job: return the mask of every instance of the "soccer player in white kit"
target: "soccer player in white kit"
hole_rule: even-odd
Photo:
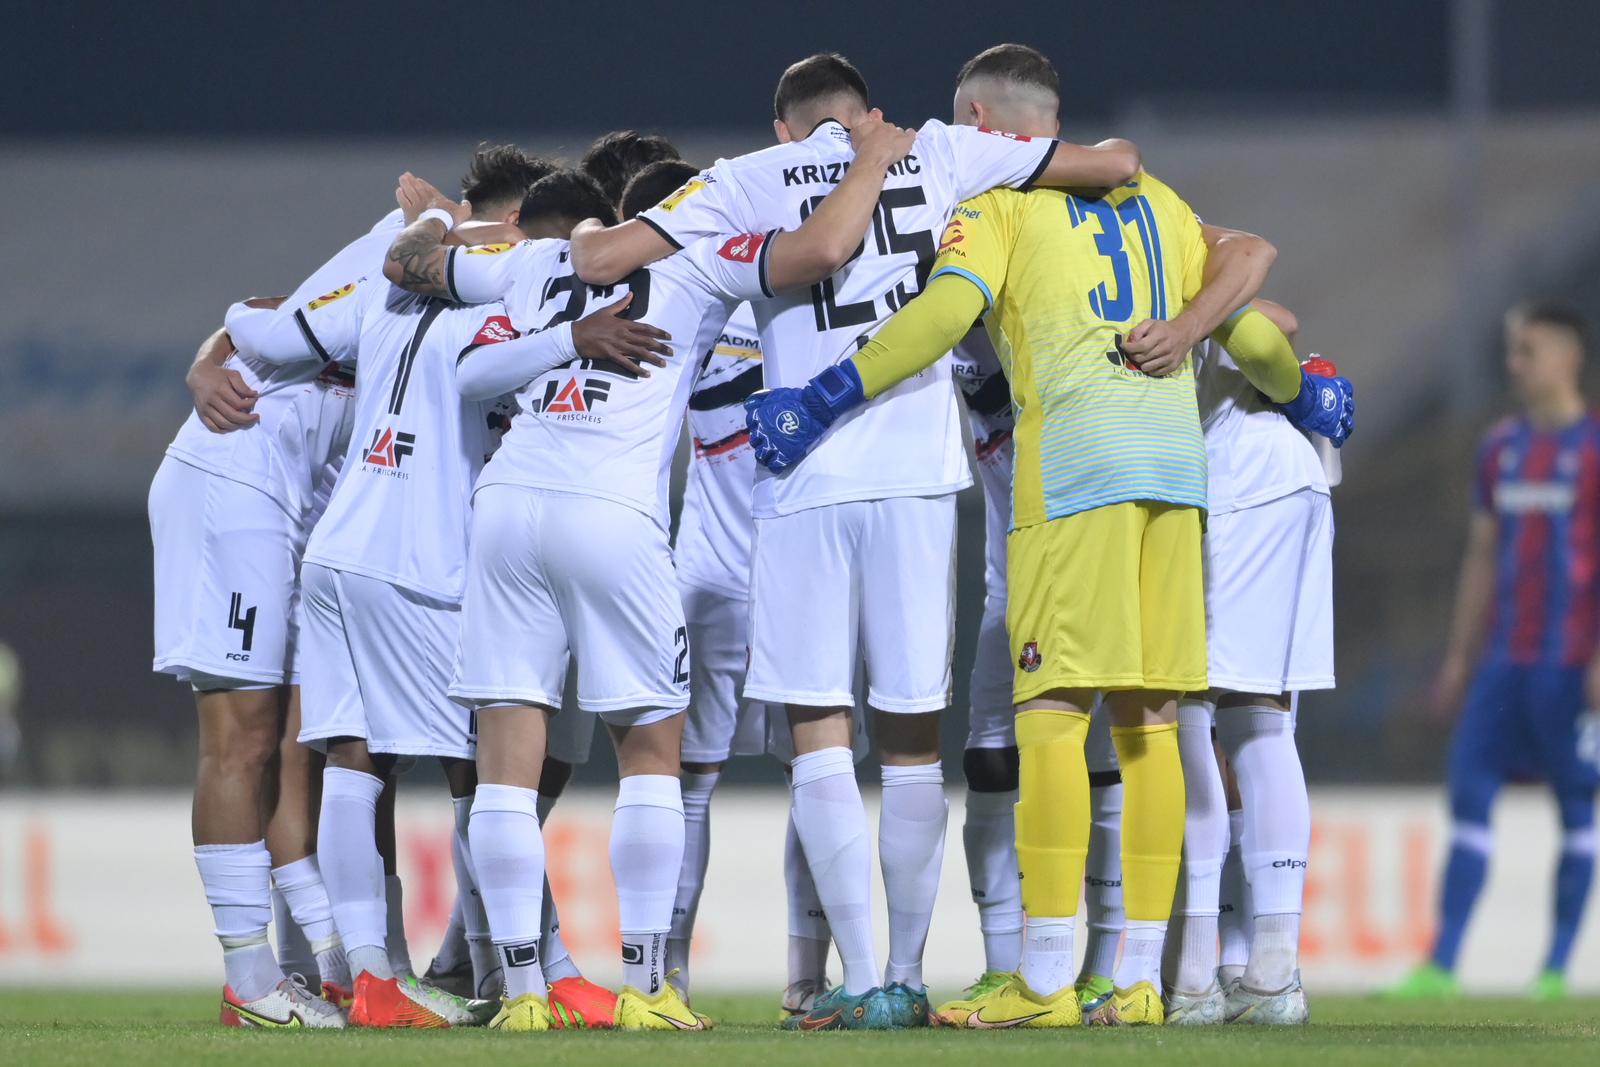
[[[970,483],[947,360],[897,387],[891,397],[840,420],[807,464],[781,476],[758,473],[751,585],[751,660],[744,697],[788,705],[797,757],[793,765],[793,817],[843,964],[844,983],[795,1024],[804,1028],[925,1026],[928,1010],[921,963],[937,887],[947,815],[938,755],[938,719],[951,694],[955,493]],[[1018,139],[931,120],[919,129],[914,151],[888,176],[873,232],[843,272],[806,290],[756,302],[767,387],[797,385],[847,355],[921,288],[949,213],[959,201],[998,185],[1110,186],[1130,179],[1139,168],[1137,149],[1121,140],[1088,149],[1047,139]],[[586,226],[574,233],[574,258],[583,277],[599,285],[705,235],[792,225],[848,170],[851,160],[848,131],[869,108],[866,81],[842,56],[818,54],[787,69],[774,96],[776,147],[719,163],[666,202],[610,233]],[[878,970],[870,914],[871,842],[851,754],[852,712],[858,659],[864,659],[883,764],[880,857],[891,915],[888,968]],[[862,463],[872,454],[894,455],[894,463]]]
[[[468,1025],[486,1020],[487,1012],[393,972],[384,946],[386,913],[382,869],[373,836],[377,800],[398,756],[437,756],[444,763],[454,797],[470,799],[472,784],[470,714],[445,696],[457,645],[471,483],[494,445],[491,395],[457,396],[456,367],[461,353],[514,336],[503,308],[455,308],[394,289],[380,277],[336,289],[293,314],[260,328],[236,307],[228,321],[242,347],[270,360],[358,358],[368,386],[358,399],[355,431],[363,451],[343,472],[306,552],[304,616],[308,640],[306,712],[301,739],[330,747],[320,831],[329,857],[324,862],[335,912],[357,974],[352,1022],[378,1026]],[[471,879],[471,856],[463,849],[459,875]],[[520,206],[540,224],[531,193]],[[459,206],[450,221],[462,221],[469,209]]]
[[[1180,745],[1187,795],[1183,872],[1168,944],[1169,1024],[1257,1023],[1296,1024],[1308,1019],[1298,968],[1298,941],[1310,831],[1309,802],[1294,735],[1293,695],[1302,691],[1333,688],[1332,546],[1334,529],[1328,480],[1314,445],[1261,396],[1227,350],[1225,336],[1196,348],[1196,387],[1208,461],[1208,520],[1204,545],[1209,694],[1191,694],[1180,704]],[[1217,982],[1219,897],[1223,862],[1229,847],[1228,807],[1213,741],[1214,735],[1238,781],[1243,803],[1243,863],[1253,905],[1250,957],[1242,979],[1223,990]],[[1226,325],[1225,332],[1266,328],[1262,315],[1286,335],[1295,332],[1295,317],[1279,305],[1257,299],[1249,312]]]
[[[632,1029],[695,1030],[707,1025],[666,981],[664,955],[684,837],[679,773],[681,714],[688,701],[688,637],[667,543],[667,474],[698,363],[740,300],[826,277],[843,261],[867,227],[885,173],[910,145],[904,132],[881,126],[853,182],[796,233],[751,232],[703,240],[670,261],[629,274],[624,289],[587,287],[572,275],[565,241],[524,242],[493,262],[474,263],[468,252],[410,251],[418,286],[466,300],[507,297],[515,317],[558,339],[584,307],[624,305],[623,315],[656,325],[671,335],[672,359],[645,380],[606,374],[586,361],[529,380],[512,365],[500,381],[521,384],[513,429],[476,488],[461,660],[450,693],[476,707],[482,741],[471,833],[483,894],[506,967],[507,998],[495,1026],[534,1032],[552,1025],[537,953],[544,856],[537,815],[537,791],[547,717],[559,708],[569,651],[577,657],[580,710],[606,719],[616,745],[622,778],[612,833],[613,870],[618,890],[625,984],[618,996],[614,1025]],[[594,187],[595,217],[610,214],[601,192]],[[504,353],[488,352],[498,368]]]

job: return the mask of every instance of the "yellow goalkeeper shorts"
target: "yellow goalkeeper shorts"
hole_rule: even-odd
[[[1014,666],[1014,700],[1019,703],[1056,689],[1202,691],[1208,686],[1200,511],[1194,507],[1124,501],[1015,530],[1007,538],[1009,595],[1007,623]]]

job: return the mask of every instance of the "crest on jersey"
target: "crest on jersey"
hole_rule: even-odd
[[[492,243],[473,246],[466,249],[466,254],[477,255],[496,255],[507,251],[514,247],[512,243]]]
[[[494,315],[487,318],[468,346],[473,347],[500,343],[518,338],[520,334],[512,325],[508,317],[504,315]]]
[[[694,194],[705,189],[708,185],[705,180],[698,177],[687,182],[657,205],[660,211],[671,212],[685,200]]]
[[[356,283],[350,283],[314,299],[308,303],[307,310],[315,310],[349,295],[355,291]]]
[[[765,240],[765,235],[756,233],[744,233],[728,239],[719,249],[718,254],[722,258],[747,264],[755,262],[761,247]]]
[[[1029,641],[1024,644],[1018,660],[1018,667],[1023,671],[1029,673],[1037,671],[1042,663],[1042,657],[1036,641]]]

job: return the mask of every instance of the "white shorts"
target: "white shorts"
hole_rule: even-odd
[[[276,502],[256,488],[197,468],[172,457],[163,458],[149,492],[149,515],[154,553],[154,670],[188,680],[199,674],[208,689],[280,685],[293,680],[294,610],[298,565],[304,542],[296,523]],[[237,681],[239,686],[216,684]]]
[[[371,752],[391,755],[474,758],[472,713],[449,699],[446,693],[460,632],[461,612],[456,605],[426,597],[384,581],[308,563],[304,564],[302,615],[304,636],[301,741],[323,749],[329,739],[344,737],[364,738]]]
[[[1209,685],[1237,692],[1272,694],[1334,687],[1332,576],[1333,519],[1329,495],[1303,489],[1289,496],[1240,511],[1210,516],[1204,540]]]
[[[969,733],[964,747],[971,750],[1016,747],[1013,689],[1015,670],[1012,663],[1006,627],[1006,599],[991,592],[985,596],[983,614],[977,639],[969,691]]]
[[[735,755],[760,755],[767,747],[767,704],[741,698],[749,656],[749,609],[747,601],[713,590],[685,583],[680,586],[684,615],[693,654],[690,682],[691,699],[682,739],[682,760],[691,763],[720,763]]]
[[[953,494],[934,497],[904,497],[833,504],[755,522],[751,585],[751,661],[745,688],[745,699],[813,707],[850,706],[854,700],[857,660],[865,661],[870,706],[887,712],[920,713],[939,711],[950,705],[953,637],[955,498]]]
[[[578,707],[616,725],[641,725],[667,718],[688,706],[690,670],[688,635],[666,532],[654,521],[630,506],[586,496],[492,483],[475,493],[463,615],[461,651],[449,695],[469,704],[511,702],[561,708],[569,654],[577,659]]]

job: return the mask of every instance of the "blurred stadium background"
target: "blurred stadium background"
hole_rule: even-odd
[[[1589,0],[1347,0],[1333,6],[1253,0],[1154,0],[1130,9],[1051,0],[1006,3],[596,4],[279,3],[265,6],[27,2],[7,6],[11,45],[0,76],[0,170],[6,255],[0,287],[0,982],[87,979],[86,944],[118,938],[119,980],[211,981],[214,952],[183,825],[193,764],[193,706],[182,688],[149,672],[150,550],[144,507],[149,480],[189,401],[181,379],[196,345],[237,297],[286,291],[314,264],[391,207],[394,176],[409,168],[449,190],[478,141],[509,141],[572,160],[596,133],[627,126],[666,133],[696,162],[768,144],[771,86],[786,63],[818,49],[840,49],[862,68],[889,119],[908,125],[947,115],[955,68],[987,44],[1018,39],[1045,49],[1064,75],[1063,136],[1083,142],[1123,134],[1207,219],[1265,234],[1281,251],[1267,293],[1299,314],[1303,347],[1330,355],[1360,384],[1363,420],[1336,494],[1340,689],[1305,702],[1299,732],[1318,822],[1307,929],[1308,981],[1359,988],[1394,974],[1425,950],[1443,828],[1444,728],[1420,714],[1443,641],[1478,432],[1504,406],[1499,317],[1509,304],[1534,295],[1564,299],[1600,321],[1600,19]],[[781,775],[769,760],[733,764],[724,781],[762,791],[718,800],[702,982],[761,980],[781,969]],[[1515,838],[1501,853],[1463,964],[1468,984],[1520,987],[1536,966],[1557,836],[1552,809],[1531,790],[1501,805]],[[419,970],[448,909],[445,815],[433,789],[411,788],[402,838]],[[609,754],[579,774],[594,792],[561,807],[551,826],[571,897],[607,882],[604,844],[584,829],[609,817]],[[982,503],[974,488],[963,501],[956,701],[945,730],[947,775],[958,794],[966,673],[982,595]],[[955,948],[929,951],[937,979],[963,979],[980,970],[954,815],[938,930]],[[569,919],[603,977],[610,962],[607,904]],[[1574,983],[1600,988],[1600,921],[1590,920]]]

